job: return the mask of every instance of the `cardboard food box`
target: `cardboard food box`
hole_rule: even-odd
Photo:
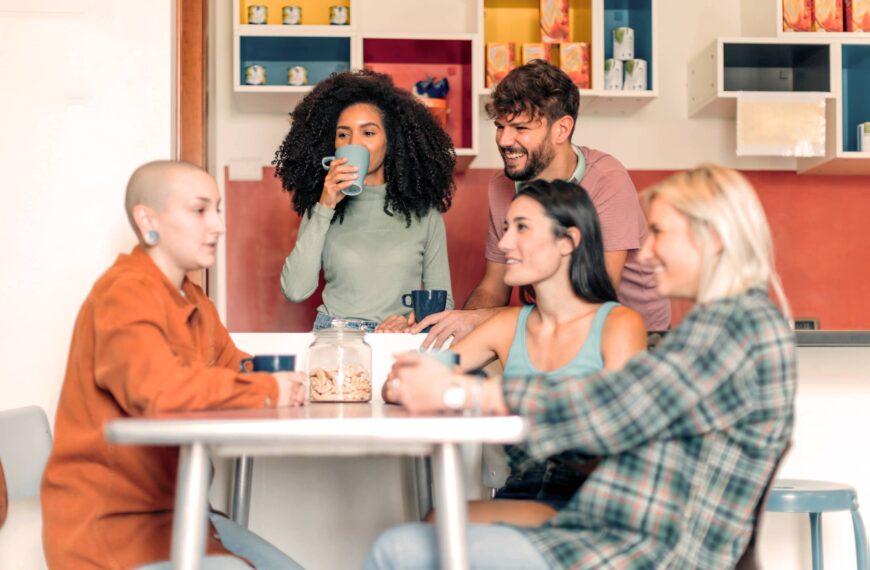
[[[843,9],[843,0],[814,0],[813,13],[813,31],[824,32],[840,32],[844,31]]]
[[[806,32],[812,31],[813,21],[813,0],[782,0],[783,28],[784,31]]]
[[[486,87],[493,87],[507,75],[515,66],[515,46],[513,42],[508,42],[504,43],[486,43]]]
[[[575,85],[582,89],[586,89],[590,88],[591,79],[590,74],[590,56],[589,45],[585,42],[578,42],[574,43],[564,43],[560,44],[560,67],[571,79]]]
[[[542,37],[543,43],[559,43],[570,40],[569,11],[569,0],[540,0],[540,18]]]
[[[535,59],[540,59],[549,62],[550,60],[550,44],[540,43],[523,43],[522,46],[521,62],[523,65]]]
[[[870,32],[870,0],[844,0],[844,23],[845,31],[852,32]]]

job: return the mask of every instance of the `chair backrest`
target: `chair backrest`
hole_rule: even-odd
[[[764,491],[758,501],[754,513],[754,522],[753,531],[749,542],[743,554],[735,566],[735,570],[760,570],[756,555],[756,543],[762,515],[765,509],[770,491],[775,481],[775,475],[778,470],[782,460],[792,444],[789,442],[776,462],[765,487]]]
[[[52,438],[48,421],[45,413],[38,405],[8,410],[0,411],[0,457],[5,475],[7,489],[10,500],[39,496],[41,477],[52,447]]]

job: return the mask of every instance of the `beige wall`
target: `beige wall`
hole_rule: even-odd
[[[99,2],[95,0],[0,0],[0,105],[4,116],[0,130],[0,193],[4,206],[0,211],[0,304],[0,359],[4,370],[0,384],[0,408],[9,408],[31,404],[43,405],[52,421],[64,373],[68,346],[76,313],[93,282],[121,250],[128,250],[134,242],[123,212],[123,193],[127,177],[138,164],[151,159],[171,157],[171,73],[172,0]]]

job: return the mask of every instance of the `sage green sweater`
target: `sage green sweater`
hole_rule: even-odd
[[[336,317],[364,319],[379,322],[394,314],[407,315],[411,310],[402,305],[402,295],[416,289],[442,289],[448,292],[447,308],[452,309],[453,305],[444,222],[439,212],[433,209],[419,221],[415,216],[409,228],[403,215],[388,216],[384,211],[386,185],[366,186],[360,196],[344,198],[351,201],[346,208],[343,222],[330,223],[335,211],[319,204],[315,205],[311,217],[303,215],[295,247],[285,261],[280,280],[283,293],[290,301],[299,302],[311,296],[317,288],[319,274],[322,268],[326,282],[319,311]]]

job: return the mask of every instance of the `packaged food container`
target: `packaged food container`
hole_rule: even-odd
[[[306,68],[302,66],[294,66],[289,68],[288,69],[288,85],[298,86],[308,85],[308,77]]]
[[[635,55],[634,40],[634,30],[629,27],[618,27],[613,29],[612,35],[613,37],[613,57],[618,60],[625,61],[633,59]]]
[[[813,8],[813,31],[818,32],[844,32],[843,5],[843,0],[815,0]]]
[[[253,64],[245,67],[245,83],[248,85],[266,85],[266,69],[261,65],[257,64]]]
[[[582,42],[564,43],[560,44],[560,67],[572,80],[580,89],[588,89],[590,86],[590,55],[588,43]]]
[[[642,59],[633,59],[623,62],[624,73],[623,90],[647,90],[648,86],[647,77],[647,62]]]
[[[301,25],[301,12],[302,10],[300,6],[292,5],[282,6],[282,25]]]
[[[268,12],[267,6],[258,4],[248,6],[247,15],[248,13],[247,23],[253,25],[263,25],[267,24]]]
[[[605,90],[621,90],[623,87],[623,61],[616,59],[610,58],[605,60]]]
[[[783,27],[783,31],[806,32],[812,31],[813,19],[813,0],[782,0]]]
[[[331,25],[349,25],[349,7],[340,5],[334,5],[329,7],[329,21]]]
[[[522,43],[521,60],[522,64],[524,65],[535,59],[540,59],[549,62],[550,60],[550,44],[543,44],[545,43]]]
[[[505,43],[486,43],[486,87],[494,87],[514,69],[515,59],[515,45],[512,41]]]
[[[370,402],[372,390],[371,384],[372,349],[365,341],[365,331],[349,327],[347,321],[335,319],[330,328],[314,332],[315,340],[309,348],[308,363],[311,402]]]
[[[569,8],[569,0],[540,0],[540,7],[541,40],[546,43],[558,43],[570,41]]]

